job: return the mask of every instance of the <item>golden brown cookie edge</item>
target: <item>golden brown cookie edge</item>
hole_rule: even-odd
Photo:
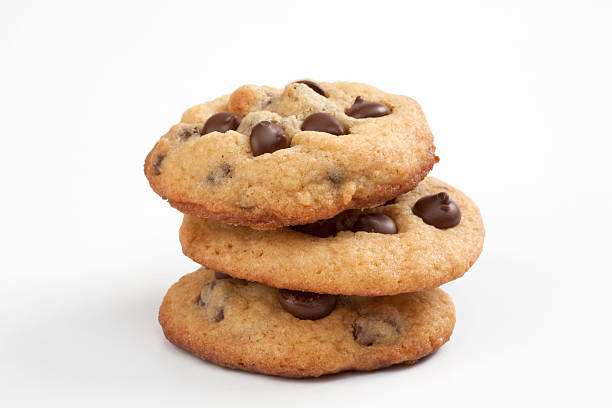
[[[261,230],[271,230],[293,225],[306,224],[330,218],[345,210],[371,208],[378,206],[390,200],[415,188],[429,173],[438,159],[434,152],[435,146],[431,149],[429,161],[425,162],[420,172],[413,174],[401,184],[390,184],[380,185],[367,196],[359,199],[354,198],[346,204],[327,208],[317,207],[311,207],[308,211],[296,209],[294,213],[281,213],[268,208],[263,208],[256,212],[251,209],[245,209],[237,207],[231,207],[224,211],[215,211],[204,205],[200,204],[178,201],[165,192],[163,188],[155,182],[152,174],[151,157],[154,149],[148,154],[145,160],[145,174],[152,189],[174,208],[183,213],[203,218],[210,218],[222,223],[248,227]]]
[[[179,233],[179,237],[183,253],[197,263],[206,267],[235,277],[263,283],[269,286],[295,290],[344,295],[367,296],[381,296],[428,290],[460,278],[473,266],[483,251],[485,231],[480,210],[467,195],[450,185],[436,178],[429,177],[433,183],[439,183],[461,193],[464,197],[473,207],[474,215],[477,221],[477,229],[479,233],[476,245],[472,247],[470,257],[465,260],[465,264],[460,268],[448,268],[445,273],[436,277],[428,272],[426,279],[419,284],[405,279],[403,284],[393,288],[383,286],[371,280],[368,284],[363,283],[363,280],[359,279],[360,285],[349,286],[326,282],[319,280],[314,284],[308,284],[301,280],[296,280],[289,274],[279,273],[269,274],[259,273],[251,269],[247,270],[235,265],[221,262],[215,257],[208,257],[192,245],[193,237],[187,236],[182,224]],[[183,225],[187,222],[184,218]],[[371,275],[375,276],[373,270]]]
[[[174,345],[202,359],[223,367],[255,373],[292,378],[314,378],[346,371],[371,371],[400,364],[413,365],[421,359],[435,352],[451,338],[456,321],[454,304],[450,296],[445,292],[438,288],[430,290],[440,294],[442,299],[439,303],[447,306],[446,311],[450,320],[442,336],[435,339],[430,339],[411,353],[405,355],[398,359],[396,350],[389,352],[387,356],[376,359],[376,364],[362,365],[358,361],[341,368],[333,370],[326,370],[320,367],[312,367],[310,371],[306,373],[302,370],[295,370],[290,367],[282,367],[260,361],[248,361],[241,352],[227,353],[228,347],[219,346],[215,341],[205,344],[199,343],[184,330],[178,327],[172,311],[173,300],[171,294],[173,290],[185,280],[193,277],[205,268],[201,268],[195,272],[185,275],[168,289],[159,310],[158,319],[166,338]],[[402,345],[406,346],[408,342],[404,341]]]

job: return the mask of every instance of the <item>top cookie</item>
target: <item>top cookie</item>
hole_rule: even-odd
[[[185,112],[180,123],[174,126],[160,140],[146,158],[145,173],[153,189],[183,213],[214,219],[221,222],[261,229],[272,229],[290,225],[303,224],[329,218],[347,209],[375,207],[398,195],[411,190],[426,176],[437,159],[434,153],[433,138],[419,104],[410,97],[388,94],[365,84],[342,82],[317,84],[311,81],[290,82],[283,90],[252,85],[241,86],[233,93],[194,107]]]

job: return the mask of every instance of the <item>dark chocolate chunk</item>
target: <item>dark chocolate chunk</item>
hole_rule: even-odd
[[[353,232],[362,231],[379,233],[384,234],[395,234],[398,232],[397,227],[393,219],[386,215],[382,214],[361,214],[352,228]]]
[[[290,227],[296,231],[315,236],[322,238],[333,236],[338,232],[337,227],[337,223],[335,218],[325,220],[321,220],[310,224],[298,225]]]
[[[206,121],[204,125],[202,134],[207,134],[216,131],[224,133],[230,130],[235,130],[239,125],[242,118],[241,116],[230,112],[220,112],[213,115]]]
[[[299,83],[304,84],[311,88],[312,90],[321,95],[327,97],[327,96],[323,88],[317,83],[313,81],[309,80],[301,80],[295,82]]]
[[[355,100],[352,106],[347,110],[346,115],[359,119],[364,118],[385,116],[391,113],[391,109],[387,106],[381,103],[375,102],[365,101],[360,95]]]
[[[445,191],[440,193],[422,197],[416,202],[412,209],[413,213],[418,216],[426,223],[440,229],[446,229],[458,225],[461,219],[461,211],[457,205],[449,196]]]
[[[366,346],[370,346],[376,344],[391,344],[396,343],[400,336],[401,331],[397,320],[395,316],[385,316],[377,314],[369,314],[358,317],[352,325],[354,340],[360,344]]]
[[[344,135],[348,133],[345,127],[338,119],[331,115],[323,112],[318,112],[308,116],[304,121],[300,130],[307,131],[316,131],[328,133],[335,135]]]
[[[206,178],[207,183],[212,186],[216,186],[224,179],[232,177],[232,167],[226,163],[222,163],[217,167],[210,171]]]
[[[165,157],[165,154],[161,154],[156,156],[153,160],[152,164],[153,174],[156,175],[160,175],[161,173],[161,165]]]
[[[286,148],[289,146],[289,140],[283,128],[274,122],[266,121],[262,121],[253,127],[250,137],[250,145],[252,150],[253,156],[258,156],[265,153],[271,153],[278,150]]]
[[[335,308],[338,296],[326,294],[320,294],[309,292],[305,292],[280,289],[278,293],[278,298],[281,305],[285,310],[300,319],[317,320],[329,315]]]

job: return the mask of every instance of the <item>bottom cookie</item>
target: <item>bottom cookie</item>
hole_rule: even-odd
[[[159,321],[168,340],[177,346],[201,358],[225,367],[287,377],[314,377],[349,370],[372,370],[400,363],[412,363],[438,349],[451,337],[455,321],[454,306],[449,296],[440,289],[389,296],[372,297],[317,295],[305,298],[301,293],[280,290],[263,284],[225,277],[210,270],[202,268],[183,277],[169,289],[160,308]]]

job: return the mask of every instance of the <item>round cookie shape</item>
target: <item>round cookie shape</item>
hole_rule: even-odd
[[[168,340],[177,346],[201,358],[225,367],[286,377],[314,377],[349,370],[372,370],[400,363],[411,363],[437,350],[450,338],[455,324],[454,306],[449,296],[440,289],[391,296],[375,297],[339,296],[334,311],[319,320],[302,320],[283,309],[278,300],[278,289],[261,284],[230,279],[215,280],[213,271],[202,268],[183,277],[169,289],[160,307],[159,321]]]
[[[484,226],[478,208],[464,193],[437,179],[428,177],[412,191],[398,197],[391,203],[362,212],[355,210],[344,212],[332,219],[310,225],[269,231],[262,231],[228,225],[192,216],[185,216],[180,231],[180,239],[184,254],[200,264],[236,277],[287,289],[321,293],[365,296],[388,295],[430,289],[460,277],[473,265],[482,250],[484,238]],[[428,224],[412,212],[412,208],[421,197],[445,192],[461,210],[461,221],[455,226],[444,230]],[[398,233],[363,232],[353,232],[356,222],[363,213],[368,214],[383,214],[394,222]]]
[[[305,81],[290,83],[283,89],[251,85],[242,86],[231,94],[191,108],[184,113],[181,122],[172,127],[158,142],[146,158],[144,169],[152,189],[173,206],[184,213],[213,219],[220,222],[260,229],[272,229],[330,218],[347,209],[375,207],[398,195],[411,190],[425,177],[437,160],[432,136],[420,106],[410,97],[389,94],[367,85],[347,82],[319,83]],[[360,119],[347,114],[358,96],[367,103],[357,110]],[[361,117],[382,112],[381,107],[388,107],[389,113],[382,116]],[[261,127],[260,123],[270,123],[274,126]]]

